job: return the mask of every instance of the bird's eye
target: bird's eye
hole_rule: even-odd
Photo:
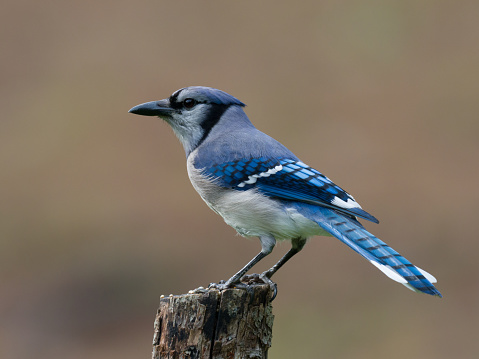
[[[194,107],[197,103],[197,101],[191,98],[188,98],[183,101],[183,103],[184,107],[188,109],[190,109]]]

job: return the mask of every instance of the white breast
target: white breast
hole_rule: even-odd
[[[193,165],[197,149],[188,156],[187,166],[188,174],[193,186],[210,208],[223,217],[226,223],[236,229],[238,233],[244,236],[260,236],[271,235],[278,240],[297,238],[308,238],[314,235],[329,235],[314,222],[301,215],[294,209],[283,206],[279,201],[270,198],[260,193],[255,189],[241,191],[219,187],[213,180],[205,176]]]

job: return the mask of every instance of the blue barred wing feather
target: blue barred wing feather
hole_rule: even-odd
[[[286,158],[279,159],[275,158],[260,157],[248,159],[237,160],[215,165],[204,170],[206,174],[216,180],[219,185],[228,188],[239,190],[247,190],[254,187],[262,193],[268,196],[284,200],[297,201],[331,208],[352,216],[357,216],[378,223],[377,219],[362,209],[353,197],[321,173],[300,161]]]

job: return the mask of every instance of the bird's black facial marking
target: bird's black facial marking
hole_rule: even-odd
[[[197,146],[199,146],[206,138],[210,132],[213,127],[217,124],[224,112],[231,106],[229,105],[211,104],[211,106],[206,114],[205,118],[200,125],[204,131],[203,135],[199,142]]]
[[[208,103],[205,101],[199,101],[193,98],[187,98],[182,101],[178,101],[178,98],[183,89],[181,89],[176,92],[170,96],[169,100],[170,104],[170,107],[176,110],[178,110],[187,109],[187,110],[191,109],[200,103]]]
[[[175,109],[179,109],[184,106],[183,105],[181,102],[178,102],[178,97],[180,93],[181,93],[183,89],[180,89],[171,95],[169,99],[170,104],[170,108],[171,107]]]
[[[171,95],[169,99],[170,107],[180,112],[183,110],[189,110],[193,108],[199,104],[207,104],[208,108],[200,125],[203,130],[203,134],[200,140],[196,146],[199,146],[206,138],[209,134],[212,129],[218,122],[225,111],[229,108],[231,104],[224,104],[212,103],[208,101],[199,101],[196,99],[189,97],[182,101],[178,101],[178,98],[184,89],[180,89]]]

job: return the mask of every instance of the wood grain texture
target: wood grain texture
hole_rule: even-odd
[[[272,294],[268,285],[253,284],[249,286],[248,290],[234,288],[221,291],[214,289],[183,295],[161,298],[154,325],[153,352],[152,359],[166,358],[171,359],[181,358],[190,359],[203,358],[207,359],[232,358],[267,358],[267,351],[271,345],[273,320],[272,308],[270,300]]]

